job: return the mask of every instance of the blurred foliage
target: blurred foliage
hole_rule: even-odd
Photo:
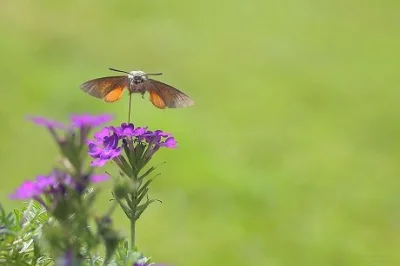
[[[37,265],[39,266],[52,265],[53,260],[47,256],[40,246],[42,235],[42,229],[44,225],[49,219],[48,214],[43,206],[30,202],[20,211],[16,209],[12,212],[7,212],[0,204],[0,265]]]
[[[137,125],[147,125],[174,133],[181,145],[177,151],[157,154],[155,161],[168,162],[160,168],[161,175],[154,184],[152,196],[163,200],[163,205],[154,205],[138,224],[138,246],[155,260],[178,266],[183,265],[391,265],[399,265],[400,223],[399,177],[400,171],[400,109],[399,105],[400,33],[399,1],[295,1],[260,0],[248,1],[104,1],[2,0],[0,4],[0,82],[2,93],[0,116],[2,123],[0,164],[2,171],[1,201],[9,208],[18,205],[6,197],[21,180],[49,172],[56,150],[46,131],[26,122],[24,115],[35,114],[60,119],[73,112],[108,112],[116,115],[116,124],[126,119],[128,98],[114,104],[106,104],[79,91],[79,84],[89,79],[112,74],[107,67],[165,73],[159,78],[189,94],[197,104],[192,108],[177,110],[159,110],[138,96],[133,99],[133,119]],[[115,218],[122,231],[128,233],[128,225],[120,212]],[[101,211],[109,206],[109,189],[104,186]]]

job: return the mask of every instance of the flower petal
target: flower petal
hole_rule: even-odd
[[[166,139],[162,144],[162,146],[169,148],[176,148],[176,145],[177,143],[174,137],[170,137]]]
[[[111,136],[110,135],[110,129],[107,127],[103,127],[102,129],[94,134],[94,138],[99,141],[103,141],[105,137]]]
[[[91,182],[96,183],[108,180],[111,177],[107,174],[97,174],[95,175],[91,175],[89,179],[90,179]]]
[[[102,124],[110,122],[113,118],[111,115],[107,114],[94,115],[88,114],[82,114],[78,115],[76,114],[72,114],[70,118],[73,127],[82,127],[86,126],[91,127],[96,127]]]
[[[48,119],[43,117],[32,116],[28,116],[27,119],[38,125],[43,126],[50,128],[55,128],[62,129],[66,127],[61,123],[57,121]]]
[[[91,162],[91,166],[97,167],[101,167],[105,165],[105,164],[108,160],[99,159],[95,159],[95,160]]]
[[[21,199],[19,200],[31,199],[36,196],[40,195],[42,191],[38,188],[36,183],[32,181],[26,181],[18,187],[15,192],[16,193],[11,194],[10,197],[12,199]]]
[[[36,179],[36,185],[38,189],[42,190],[42,191],[50,186],[53,186],[56,182],[56,180],[54,176],[50,175],[51,176],[37,176]]]

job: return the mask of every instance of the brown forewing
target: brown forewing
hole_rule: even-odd
[[[90,95],[99,98],[103,99],[107,94],[116,89],[124,89],[128,88],[129,83],[128,78],[127,76],[111,76],[109,77],[104,77],[91,80],[88,81],[84,83],[80,86],[81,89]]]
[[[165,105],[169,108],[173,108],[188,107],[194,105],[194,101],[188,96],[186,94],[171,86],[156,80],[149,79],[146,83],[146,90],[150,92],[155,93],[164,101]]]

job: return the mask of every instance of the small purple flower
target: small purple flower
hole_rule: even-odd
[[[91,175],[89,178],[90,182],[95,183],[97,183],[105,181],[109,179],[111,177],[107,174],[98,174],[94,175]]]
[[[118,147],[119,137],[115,134],[112,135],[104,138],[102,142],[88,141],[89,152],[88,152],[91,157],[95,158],[95,160],[90,164],[93,166],[97,166],[101,167],[102,166],[108,161],[120,155],[121,153],[121,147]]]
[[[120,138],[127,137],[132,137],[139,136],[145,133],[147,129],[139,127],[135,128],[133,124],[132,123],[126,124],[127,123],[122,123],[120,127],[118,127],[114,128],[114,133],[118,135]]]
[[[157,145],[161,143],[162,139],[170,137],[172,137],[172,134],[164,132],[161,130],[160,130],[153,131],[147,131],[141,136],[140,140],[144,140],[143,139],[148,143],[155,144]]]
[[[147,131],[138,138],[140,142],[141,141],[144,141],[148,143],[152,142],[153,140],[154,138],[155,140],[156,134],[154,132],[149,130],[150,131]]]
[[[70,119],[73,127],[79,127],[77,128],[88,127],[96,127],[102,124],[110,122],[113,118],[111,115],[106,114],[96,115],[84,114],[80,115],[74,114],[75,115],[71,115]]]
[[[98,141],[100,142],[104,140],[105,137],[109,137],[112,132],[114,128],[112,127],[103,127],[102,129],[94,134],[94,138]]]
[[[57,121],[47,119],[43,117],[32,116],[28,116],[27,119],[38,125],[47,127],[48,128],[55,128],[62,129],[66,127],[61,123]]]
[[[20,200],[24,200],[31,199],[38,196],[42,193],[42,190],[38,187],[36,183],[32,181],[26,181],[20,185],[15,192],[16,193],[11,194],[10,197],[11,199]]]
[[[147,127],[136,127],[136,129],[132,123],[123,123],[117,127],[110,126],[102,128],[102,129],[94,134],[94,140],[85,141],[89,148],[88,153],[94,160],[90,165],[100,167],[110,160],[121,155],[122,147],[127,147],[128,149],[124,149],[128,157],[130,158],[138,156],[137,159],[141,161],[144,157],[146,162],[153,156],[153,154],[162,147],[169,148],[177,148],[177,143],[172,134],[159,130],[153,131],[147,130]],[[146,149],[143,154],[143,149],[137,149],[139,144]],[[122,140],[122,145],[119,146],[119,141]]]
[[[36,177],[36,184],[37,188],[43,191],[47,188],[51,186],[54,186],[57,181],[54,175],[47,176],[43,176],[41,175]]]
[[[161,130],[158,130],[154,131],[154,134],[157,136],[166,138],[167,137],[171,137],[172,135],[172,134],[165,132],[164,132]]]
[[[41,175],[37,176],[35,181],[26,181],[19,186],[14,193],[10,195],[10,199],[16,199],[23,200],[36,198],[37,200],[39,196],[46,194],[58,195],[66,193],[67,186],[76,190],[83,190],[81,185],[85,183],[84,188],[86,188],[88,183],[98,183],[106,180],[110,177],[105,174],[96,174],[88,176],[86,180],[75,180],[68,174],[60,170],[56,169],[49,175],[45,176]]]
[[[9,197],[12,199],[30,199],[35,198],[41,195],[51,193],[51,194],[58,193],[60,190],[65,191],[65,186],[69,186],[73,184],[72,179],[69,175],[65,173],[58,170],[54,170],[51,174],[47,176],[41,175],[37,176],[35,181],[31,181],[29,180],[24,182],[21,186],[17,188],[16,192]]]
[[[164,141],[160,142],[159,146],[169,148],[175,148],[177,147],[177,143],[174,137],[169,137]]]
[[[175,139],[172,135],[172,134],[164,132],[161,130],[157,130],[153,132],[152,131],[148,131],[144,134],[142,136],[146,142],[150,144],[150,145],[153,144],[157,147],[176,148],[177,143]]]
[[[76,183],[74,179],[67,173],[59,169],[54,169],[49,178],[55,179],[54,180],[54,184],[49,187],[49,189],[45,190],[44,191],[45,194],[61,195],[65,193],[66,192],[68,187],[75,187]]]
[[[87,175],[82,178],[79,180],[74,180],[73,184],[73,188],[79,193],[83,193],[87,188],[90,183],[99,183],[107,180],[110,176],[106,174],[94,174],[92,175]]]

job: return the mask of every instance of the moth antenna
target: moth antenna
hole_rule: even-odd
[[[112,68],[109,68],[109,70],[117,72],[124,73],[129,75],[130,73],[126,71],[116,69]]]

